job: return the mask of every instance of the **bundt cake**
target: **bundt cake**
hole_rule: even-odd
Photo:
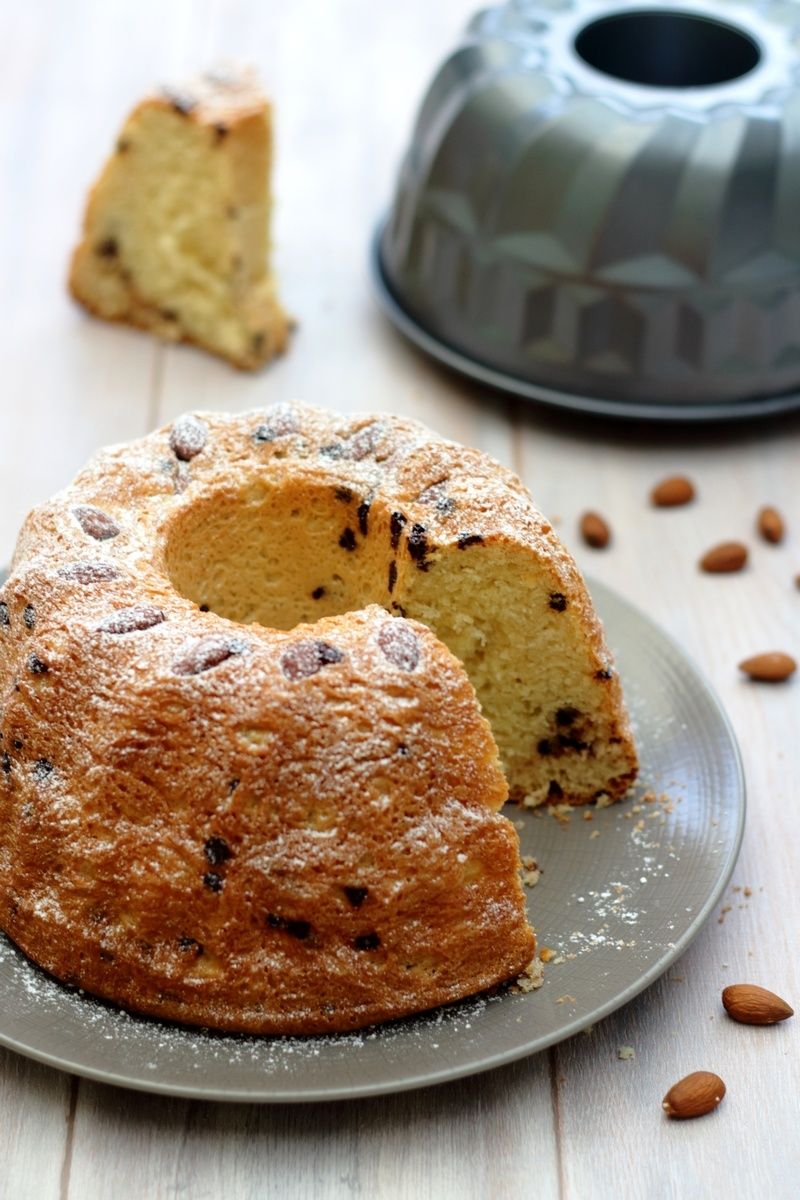
[[[91,193],[85,215],[83,235],[73,257],[69,282],[72,295],[96,316],[139,326],[171,341],[191,341],[243,368],[256,368],[286,348],[289,323],[277,300],[275,283],[268,266],[269,180],[272,143],[270,106],[251,71],[210,72],[178,88],[166,88],[140,102],[127,119],[113,153]]]
[[[517,833],[498,810],[507,794],[489,725],[479,711],[470,677],[492,727],[512,793],[527,801],[617,799],[635,777],[636,758],[616,675],[579,572],[516,478],[484,455],[440,439],[415,422],[383,416],[342,419],[313,410],[280,408],[240,416],[190,415],[138,442],[105,450],[56,499],[32,512],[21,532],[10,578],[0,592],[0,924],[33,959],[58,977],[138,1011],[226,1029],[304,1034],[353,1028],[463,997],[519,975],[535,950],[520,884]]]

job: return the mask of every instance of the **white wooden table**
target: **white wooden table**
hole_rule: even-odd
[[[800,682],[777,688],[749,685],[737,676],[736,663],[750,652],[779,647],[800,655],[800,456],[800,419],[702,432],[674,432],[552,416],[486,394],[429,365],[403,344],[383,321],[369,292],[367,251],[424,83],[472,11],[470,0],[197,2],[186,0],[112,0],[108,3],[0,0],[3,63],[0,73],[0,346],[3,380],[0,438],[0,562],[8,561],[25,510],[65,483],[99,444],[136,437],[190,407],[241,410],[291,398],[347,410],[383,408],[420,417],[447,435],[478,445],[517,467],[589,572],[627,594],[681,641],[718,688],[740,737],[751,797],[745,844],[722,923],[714,919],[668,976],[594,1031],[526,1062],[452,1085],[375,1101],[308,1107],[238,1107],[155,1098],[87,1083],[0,1051],[0,1195],[25,1200],[180,1197],[238,1200],[251,1197],[565,1198],[797,1197],[800,1193],[800,1063],[797,1020],[767,1031],[732,1024],[719,1007],[720,990],[727,982],[758,981],[798,1004]],[[247,377],[191,349],[160,347],[143,335],[86,320],[65,297],[63,279],[85,192],[128,106],[151,81],[179,76],[222,56],[257,62],[277,104],[276,243],[285,300],[301,323],[290,355],[260,375]],[[715,1115],[693,1123],[668,1123],[659,1104],[669,1084],[696,1067],[716,1070],[727,1081],[728,1097]],[[727,537],[744,537],[753,546],[751,568],[732,578],[700,575],[695,562],[703,549]],[[646,504],[652,482],[679,469],[694,476],[701,502],[684,510],[657,513]],[[614,545],[600,553],[579,545],[575,520],[586,507],[598,508],[614,524]],[[781,506],[791,525],[785,545],[771,548],[753,538],[754,512],[765,501]],[[635,1046],[635,1061],[617,1060],[621,1044]]]

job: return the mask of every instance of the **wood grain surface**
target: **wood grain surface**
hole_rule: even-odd
[[[629,596],[677,638],[718,689],[740,738],[751,798],[744,848],[725,907],[666,977],[595,1030],[536,1058],[460,1083],[386,1099],[306,1107],[246,1107],[161,1099],[86,1083],[0,1051],[0,1195],[28,1200],[188,1197],[394,1198],[480,1200],[529,1195],[572,1200],[749,1196],[785,1200],[800,1195],[800,1063],[796,1020],[768,1030],[734,1025],[722,1012],[719,992],[728,982],[757,981],[798,1003],[798,836],[800,804],[800,681],[779,687],[750,685],[736,673],[739,659],[766,649],[800,650],[800,420],[680,432],[547,414],[472,387],[422,360],[385,325],[370,293],[366,254],[426,79],[473,9],[466,0],[235,2],[129,0],[15,3],[1,0],[3,62],[0,78],[0,343],[4,376],[0,433],[0,561],[8,561],[23,514],[67,481],[99,444],[131,438],[189,408],[245,409],[291,398],[345,410],[391,410],[419,417],[445,434],[480,446],[518,469],[587,572]],[[68,301],[62,283],[85,192],[127,108],[153,80],[171,78],[226,57],[257,63],[277,103],[276,247],[285,300],[300,324],[287,358],[252,378],[187,348],[163,348],[139,333],[91,322]],[[677,1077],[698,1068],[717,1071],[729,1094],[714,1116],[672,1124],[661,1115],[660,1099]],[[701,575],[695,563],[705,548],[730,537],[751,545],[751,566],[735,577]],[[695,505],[675,511],[654,511],[646,500],[652,483],[676,470],[692,475],[700,492]],[[601,511],[613,528],[610,548],[595,552],[578,544],[577,522],[587,507]],[[754,534],[757,508],[767,502],[782,508],[790,529],[783,546],[767,546]],[[634,1046],[634,1060],[618,1059],[620,1045]]]

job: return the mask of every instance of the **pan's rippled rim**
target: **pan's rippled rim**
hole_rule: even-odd
[[[595,583],[591,589],[617,658],[637,732],[642,762],[638,812],[631,812],[635,800],[594,812],[590,823],[579,812],[563,827],[549,814],[509,808],[509,816],[521,824],[522,853],[532,855],[544,869],[538,884],[528,892],[530,913],[541,942],[557,951],[538,991],[478,998],[408,1020],[339,1037],[271,1039],[217,1034],[132,1016],[47,978],[0,934],[0,1044],[38,1061],[97,1080],[157,1093],[230,1101],[296,1102],[350,1098],[396,1092],[463,1077],[519,1059],[569,1037],[619,1008],[661,975],[690,944],[718,902],[734,868],[742,836],[745,806],[744,780],[734,735],[718,700],[679,647],[644,615],[608,589]]]
[[[378,225],[373,239],[370,257],[371,274],[378,301],[384,313],[399,332],[426,354],[446,367],[488,387],[550,407],[596,416],[662,423],[700,423],[731,422],[776,416],[800,409],[800,393],[796,392],[732,402],[684,404],[642,403],[559,391],[538,384],[534,381],[501,371],[470,356],[440,340],[417,321],[394,294],[383,266],[381,248],[385,224],[383,220]]]

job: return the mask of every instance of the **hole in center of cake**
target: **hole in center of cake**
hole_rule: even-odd
[[[192,505],[179,515],[168,531],[165,558],[167,572],[176,591],[199,606],[236,622],[286,630],[305,622],[362,608],[369,603],[388,604],[385,562],[390,538],[381,536],[376,526],[389,522],[373,513],[367,500],[347,488],[304,483],[268,484],[260,481],[240,492],[217,494]]]
[[[594,21],[582,29],[575,41],[576,52],[586,63],[603,73],[628,82],[652,87],[683,88],[713,86],[739,78],[753,70],[761,60],[761,51],[755,40],[745,31],[723,21],[691,12],[654,10],[613,13]]]

